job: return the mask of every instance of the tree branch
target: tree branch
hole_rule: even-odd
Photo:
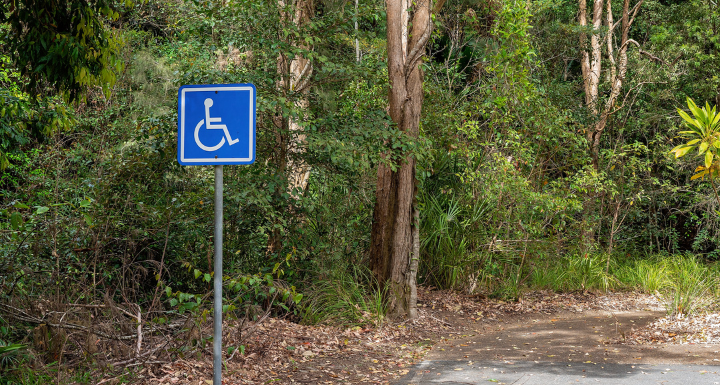
[[[636,4],[630,12],[633,14],[629,23],[630,25],[632,24],[641,4],[645,1],[643,0]],[[622,21],[623,20],[618,20],[618,21],[614,23],[608,32],[608,33],[612,33],[612,32]]]
[[[407,79],[412,69],[415,65],[418,60],[422,57],[424,53],[425,45],[429,39],[431,35],[432,29],[432,22],[430,18],[429,21],[423,34],[414,46],[409,55],[404,67],[405,78]]]
[[[625,42],[627,43],[631,43],[637,46],[640,53],[647,56],[651,59],[669,67],[670,65],[667,63],[662,59],[656,56],[649,52],[642,50],[640,44],[636,41],[633,39],[629,39]]]

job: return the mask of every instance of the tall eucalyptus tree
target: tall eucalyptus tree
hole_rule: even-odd
[[[399,161],[396,170],[387,165],[379,165],[376,197],[371,234],[371,267],[378,280],[388,288],[389,315],[416,318],[416,277],[419,253],[419,215],[416,203],[417,186],[415,172],[416,160],[409,154]],[[425,47],[432,33],[433,25],[431,18],[431,0],[420,0],[413,2],[406,0],[387,0],[387,40],[388,72],[390,85],[389,96],[389,114],[394,124],[409,138],[418,138],[423,95],[423,74],[419,65],[425,52]]]

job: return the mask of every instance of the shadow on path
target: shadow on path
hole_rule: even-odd
[[[655,344],[651,345],[614,344],[632,329],[642,327],[665,314],[661,312],[635,311],[631,312],[591,312],[558,314],[550,316],[532,315],[507,323],[469,325],[468,335],[436,345],[423,361],[411,369],[397,384],[487,384],[494,383],[517,384],[679,384],[685,385],[704,384],[720,384],[720,362],[719,345],[692,344],[680,345]]]
[[[720,367],[693,365],[610,364],[597,365],[581,363],[577,364],[568,364],[556,362],[537,362],[520,361],[512,363],[490,361],[463,365],[456,361],[425,361],[417,366],[414,370],[398,382],[398,384],[493,384],[541,385],[556,384],[616,384],[621,385],[670,384],[697,385],[708,384],[720,384]]]

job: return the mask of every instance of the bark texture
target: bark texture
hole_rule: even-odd
[[[380,284],[388,288],[389,315],[395,317],[407,317],[412,318],[416,316],[416,294],[415,279],[419,249],[418,214],[415,205],[416,188],[415,159],[411,156],[406,156],[395,171],[382,164],[378,169],[378,179],[371,237],[371,267]],[[389,99],[389,114],[394,123],[407,135],[413,138],[418,138],[420,116],[423,98],[422,87],[423,75],[419,65],[432,30],[430,0],[421,0],[413,3],[411,20],[408,11],[410,7],[407,0],[387,0],[387,26],[388,68],[390,84]]]

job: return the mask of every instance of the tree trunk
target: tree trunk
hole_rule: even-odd
[[[391,317],[416,317],[416,295],[415,278],[419,248],[419,233],[417,227],[418,214],[415,205],[416,187],[415,160],[410,154],[400,160],[399,168],[394,171],[389,166],[381,165],[378,169],[378,180],[371,238],[371,268],[379,283],[388,289],[388,312]],[[419,0],[413,4],[412,31],[408,35],[409,21],[407,0],[387,0],[387,36],[388,68],[390,84],[389,101],[390,117],[400,130],[412,138],[418,138],[420,116],[423,98],[422,85],[422,74],[419,64],[432,30],[430,15],[431,5],[429,0]]]
[[[627,71],[627,52],[628,42],[635,42],[628,38],[629,30],[644,0],[639,0],[631,11],[629,7],[629,0],[624,0],[623,6],[619,46],[614,47],[614,30],[617,25],[614,21],[611,0],[593,0],[592,27],[590,34],[590,48],[586,50],[587,36],[583,33],[580,37],[580,44],[582,48],[581,66],[585,96],[585,103],[590,116],[595,120],[586,128],[585,134],[593,168],[598,172],[600,166],[599,151],[601,137],[607,125],[609,117],[618,110],[615,105],[622,88]],[[607,26],[607,34],[605,38],[607,61],[607,80],[610,86],[610,92],[604,103],[600,102],[599,87],[600,83],[603,57],[600,29],[603,22],[603,5],[605,5],[605,19]],[[582,229],[581,234],[583,247],[588,247],[594,242],[596,226],[588,222]],[[578,23],[584,27],[588,27],[587,10],[587,0],[579,0]],[[591,215],[595,210],[591,201],[585,208],[584,216],[586,221],[591,220]]]
[[[288,143],[288,189],[293,196],[297,198],[306,187],[309,180],[310,168],[300,157],[304,151],[304,144],[306,136],[300,124],[296,119],[289,117],[288,124],[290,139]],[[309,60],[298,54],[291,61],[289,67],[289,73],[284,82],[288,93],[299,92],[304,94],[305,88],[313,72],[313,66]],[[314,5],[312,0],[296,0],[295,7],[292,17],[292,23],[297,27],[301,27],[309,21],[314,11]],[[309,106],[308,100],[304,96],[295,101],[295,107],[300,110],[307,110]],[[302,42],[297,47],[304,49],[309,49],[306,43]]]
[[[600,140],[608,121],[609,116],[616,112],[615,104],[622,88],[627,71],[627,49],[630,42],[637,43],[628,38],[630,28],[644,0],[640,0],[631,10],[629,6],[629,0],[624,0],[621,24],[621,35],[618,47],[614,48],[613,43],[614,32],[616,25],[612,13],[611,0],[593,0],[592,31],[590,38],[590,50],[585,49],[587,38],[585,34],[581,34],[580,43],[582,50],[581,68],[582,72],[586,106],[591,116],[595,117],[595,121],[586,131],[586,135],[594,169],[599,171],[599,152]],[[601,76],[603,54],[601,48],[599,31],[602,24],[604,2],[606,6],[606,22],[608,30],[606,38],[608,70],[607,78],[610,85],[610,92],[601,110],[599,98],[599,87]],[[587,26],[587,0],[579,0],[579,12],[578,21],[581,26]],[[616,53],[618,59],[616,63]]]
[[[306,136],[299,121],[289,116],[283,116],[279,107],[273,121],[277,131],[277,172],[287,178],[287,190],[293,198],[298,198],[307,186],[310,174],[310,168],[301,158],[304,151],[304,144]],[[294,98],[292,94],[298,92],[302,94],[313,72],[313,67],[311,62],[299,54],[290,59],[282,52],[277,59],[277,72],[279,76],[276,85],[277,90],[286,98]],[[281,25],[293,25],[297,30],[309,21],[314,12],[314,4],[312,0],[297,0],[289,7],[285,0],[278,0],[278,5]],[[279,250],[281,246],[281,232],[276,228],[269,237],[267,253],[271,254]],[[297,110],[307,110],[310,102],[302,95],[294,103]],[[304,49],[310,49],[304,41],[294,46]],[[275,192],[278,196],[283,192],[279,190]]]
[[[598,88],[600,81],[601,65],[602,63],[600,38],[598,34],[602,21],[603,0],[594,0],[592,19],[592,33],[590,39],[590,46],[591,50],[589,53],[584,47],[587,41],[586,34],[581,34],[580,41],[581,47],[583,47],[581,65],[585,94],[585,102],[592,115],[597,115]],[[584,27],[587,26],[587,7],[586,0],[580,0],[579,5],[579,24]]]
[[[358,12],[359,0],[355,0],[355,18],[354,22],[355,38],[355,46],[356,58],[356,62],[360,63],[361,59],[360,49],[358,35]]]

